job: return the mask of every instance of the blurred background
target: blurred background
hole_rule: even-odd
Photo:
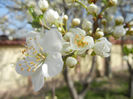
[[[22,55],[21,51],[25,48],[24,46],[25,42],[25,38],[28,32],[32,30],[32,26],[28,22],[32,20],[28,14],[27,8],[29,4],[30,5],[38,2],[38,0],[0,0],[0,99],[72,99],[69,93],[69,86],[65,82],[71,82],[74,88],[79,92],[85,87],[88,87],[84,98],[85,99],[129,99],[133,97],[133,75],[129,67],[133,67],[133,62],[132,55],[129,55],[128,59],[124,56],[123,49],[125,45],[129,48],[133,48],[133,37],[129,36],[123,37],[117,40],[113,38],[108,38],[113,44],[111,52],[111,56],[107,58],[102,58],[98,56],[96,57],[92,57],[86,54],[85,58],[78,57],[79,63],[75,68],[69,68],[67,73],[68,79],[64,80],[65,73],[63,73],[53,78],[47,79],[43,88],[38,92],[33,92],[32,84],[30,78],[24,77],[16,73],[15,68],[16,63]],[[70,23],[75,16],[82,19],[86,18],[87,14],[85,10],[77,5],[70,5],[66,4],[64,0],[48,0],[50,6],[56,10],[60,13],[65,12],[68,14]],[[133,0],[119,0],[119,5],[112,10],[108,11],[107,16],[108,20],[112,17],[123,16],[126,22],[133,22]],[[98,0],[97,4],[102,7],[102,0]],[[91,66],[95,64],[95,68],[92,70]],[[92,20],[90,15],[86,19]],[[109,30],[111,26],[111,22],[107,29]],[[89,80],[87,79],[89,74]],[[81,0],[86,1],[88,0]],[[66,11],[67,8],[67,13]]]

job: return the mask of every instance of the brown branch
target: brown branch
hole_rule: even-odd
[[[96,66],[96,56],[93,56],[92,61],[92,63],[90,71],[86,77],[85,82],[83,86],[83,88],[80,93],[79,95],[80,97],[84,97],[86,94],[88,90],[90,84],[93,80],[94,79],[93,76]]]
[[[78,99],[78,94],[73,82],[70,78],[68,71],[68,69],[66,65],[65,68],[63,72],[64,78],[67,85],[69,89],[72,99]]]
[[[131,74],[133,71],[132,67],[128,60],[127,61],[128,69]]]

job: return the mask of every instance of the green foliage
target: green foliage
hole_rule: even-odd
[[[133,54],[133,48],[129,48],[126,46],[124,46],[123,51],[124,54],[126,55]]]

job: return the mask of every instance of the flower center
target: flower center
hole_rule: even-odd
[[[74,42],[77,46],[78,47],[82,48],[86,46],[87,44],[88,46],[88,42],[84,41],[85,36],[81,35],[80,36],[76,34],[74,40]]]
[[[36,49],[32,46],[26,46],[26,50],[25,48],[22,52],[22,54],[24,54],[25,57],[24,56],[23,60],[24,59],[24,64],[25,62],[26,66],[25,68],[21,68],[21,71],[24,71],[26,68],[28,72],[32,72],[30,71],[35,72],[41,65],[42,64],[45,62],[47,55],[48,54],[44,53],[44,51],[40,44],[37,44],[38,49]],[[34,59],[30,61],[31,60],[26,61],[26,57],[25,59],[26,56],[27,57]],[[19,66],[22,66],[22,64],[19,64]],[[32,38],[29,40],[34,40]]]

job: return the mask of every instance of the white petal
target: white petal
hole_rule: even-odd
[[[42,67],[42,72],[44,77],[49,77],[48,70],[48,65],[47,64],[43,64]]]
[[[45,62],[48,66],[48,72],[49,76],[54,76],[58,74],[62,71],[63,66],[63,62],[62,57],[60,53],[54,53],[50,55],[49,55],[46,60]]]
[[[39,69],[31,76],[32,80],[32,84],[34,88],[34,91],[38,91],[43,87],[44,83],[44,77],[42,73],[42,69],[41,68]]]
[[[35,72],[32,72],[32,69],[34,69],[32,65],[31,66],[30,62],[34,62],[35,64],[39,64],[36,62],[35,63],[35,59],[31,57],[27,57],[25,60],[21,60],[17,62],[16,68],[16,72],[24,76],[29,76],[33,74]],[[31,67],[31,71],[27,71],[28,68],[27,65]],[[21,66],[20,67],[20,65],[21,65]]]
[[[83,30],[79,28],[71,28],[70,31],[71,32],[76,34],[80,34],[84,36],[86,35],[86,32]]]
[[[88,42],[88,44],[87,48],[89,49],[93,47],[94,45],[94,41],[92,37],[90,36],[86,36],[84,39],[84,41]]]
[[[60,31],[59,33],[57,29],[52,29],[48,31],[43,35],[39,38],[38,39],[37,41],[39,41],[39,43],[41,46],[42,47],[43,47],[46,52],[54,52],[52,51],[57,52],[61,51],[62,47],[62,37]]]

